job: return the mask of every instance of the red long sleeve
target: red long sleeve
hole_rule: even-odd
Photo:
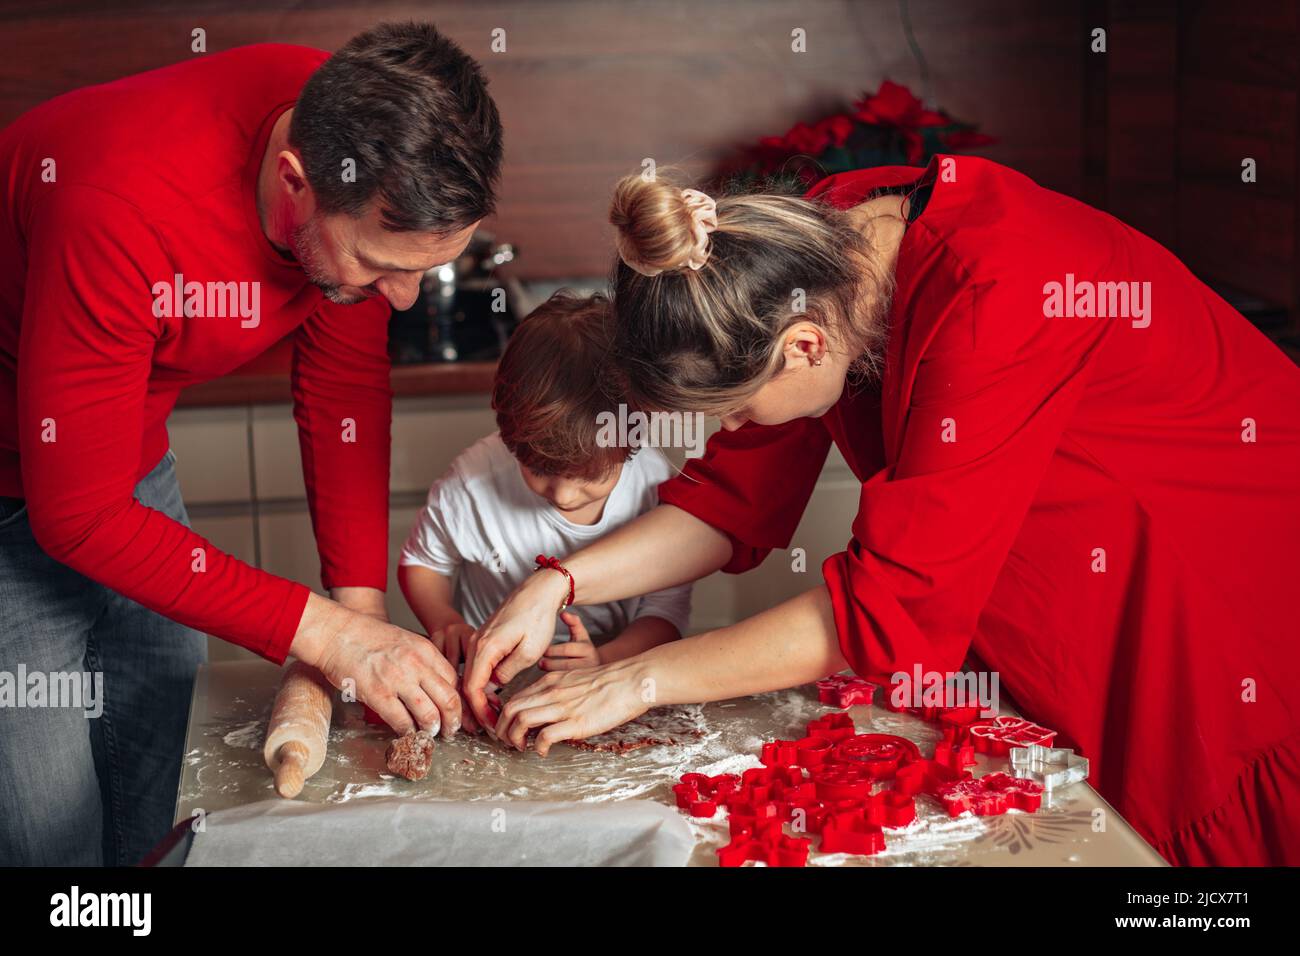
[[[182,388],[229,373],[291,334],[296,335],[293,387],[308,491],[326,584],[385,588],[390,397],[385,342],[389,310],[382,299],[350,307],[329,304],[297,263],[270,244],[257,207],[258,176],[271,131],[328,53],[303,47],[263,44],[216,53],[61,96],[23,115],[0,134],[0,259],[13,266],[0,272],[0,494],[26,497],[36,538],[47,551],[73,568],[162,614],[280,661],[288,653],[309,589],[250,567],[217,550],[192,531],[133,500],[133,489],[168,450],[166,421]],[[154,308],[157,284],[207,290],[203,308]],[[239,314],[222,305],[221,288],[237,289]]]
[[[28,274],[18,367],[17,410],[23,485],[33,532],[42,548],[59,561],[155,611],[199,630],[215,633],[272,659],[283,660],[307,599],[307,588],[256,570],[223,552],[178,522],[137,502],[133,496],[145,440],[144,407],[153,354],[163,329],[152,308],[151,281],[172,271],[158,238],[133,206],[96,189],[67,185],[41,201],[28,236]]]
[[[734,431],[720,431],[709,438],[704,457],[689,460],[681,473],[659,486],[660,503],[678,506],[730,536],[733,547],[732,557],[722,570],[738,574],[759,565],[773,548],[788,547],[827,458],[832,439],[818,419],[797,419],[783,425],[766,427],[748,424]]]
[[[1001,316],[1041,312],[1042,295],[1030,282],[1007,277],[951,300],[913,387],[906,428],[896,463],[864,482],[849,548],[825,560],[822,571],[832,596],[841,650],[856,672],[883,684],[919,664],[927,671],[954,672],[960,670],[991,592],[1083,389],[1089,354],[1113,326],[1102,320],[1031,324],[999,321]],[[928,266],[938,272],[957,268],[939,256]],[[919,279],[947,285],[947,277]]]
[[[294,415],[298,424],[304,474],[322,568],[323,587],[362,586],[385,590],[387,583],[387,549],[391,406],[390,362],[387,352],[387,302],[381,298],[361,306],[338,306],[325,302],[296,333],[293,372]]]

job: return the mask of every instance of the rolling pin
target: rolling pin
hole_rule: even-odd
[[[300,793],[306,780],[319,770],[325,758],[332,711],[333,688],[316,669],[295,659],[286,669],[272,709],[263,750],[264,760],[275,776],[275,788],[280,797],[293,798]]]

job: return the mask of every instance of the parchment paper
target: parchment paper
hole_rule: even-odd
[[[185,865],[191,866],[685,866],[695,843],[691,829],[676,810],[649,800],[580,805],[551,802],[503,801],[416,801],[388,797],[332,806],[282,800],[264,801],[210,814],[195,837]]]

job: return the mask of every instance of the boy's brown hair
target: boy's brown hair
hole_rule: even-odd
[[[609,346],[610,304],[605,296],[580,297],[562,289],[533,311],[513,333],[498,366],[491,400],[502,440],[516,459],[533,473],[590,481],[604,479],[635,450],[623,447],[603,447],[597,442],[601,413],[618,414],[617,402],[611,398],[606,363]]]

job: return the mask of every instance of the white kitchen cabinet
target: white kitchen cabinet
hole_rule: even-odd
[[[495,416],[486,395],[475,396],[399,399],[394,402],[392,433],[392,452],[390,486],[394,493],[407,492],[425,494],[434,479],[442,475],[461,451],[496,430]]]
[[[219,549],[249,564],[256,566],[256,532],[251,514],[210,514],[201,504],[186,504],[191,513],[191,524],[195,532],[201,535]],[[258,656],[238,646],[210,636],[208,642],[209,658],[214,661],[251,660]]]
[[[424,633],[418,620],[407,604],[397,581],[398,559],[409,532],[419,511],[419,507],[412,506],[390,508],[388,579],[388,612],[393,623],[418,633]]]
[[[248,437],[249,410],[245,407],[224,408],[185,408],[176,410],[167,423],[171,447],[176,456],[176,471],[187,506],[210,502],[247,502],[251,495]]]
[[[323,593],[320,572],[320,563],[309,513],[304,502],[301,506],[278,506],[260,513],[257,520],[261,554],[261,567],[271,573],[303,584],[319,593]]]
[[[464,448],[497,429],[487,396],[448,397],[399,399],[394,401],[390,488],[395,492],[424,492]],[[305,499],[298,434],[290,405],[257,406],[252,412],[254,467],[258,499]]]
[[[251,428],[255,492],[258,500],[305,500],[306,492],[302,475],[301,458],[297,429],[290,404],[254,406],[251,410]]]

